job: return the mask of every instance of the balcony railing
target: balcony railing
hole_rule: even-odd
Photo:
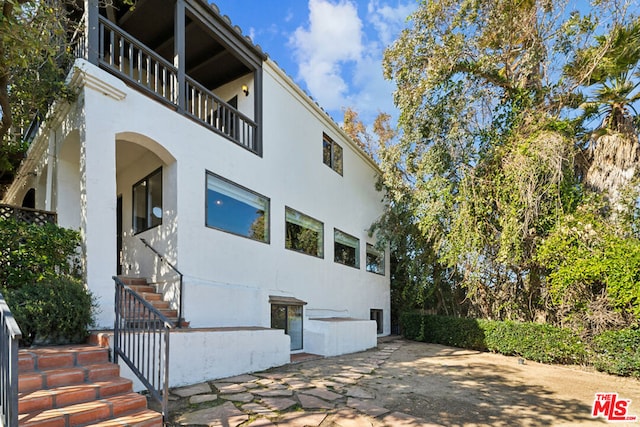
[[[23,335],[1,293],[0,296],[0,425],[5,426],[18,426],[18,343]]]
[[[186,110],[189,115],[204,124],[211,129],[229,138],[240,145],[252,151],[257,152],[255,133],[256,124],[250,119],[228,104],[222,101],[191,78],[186,77],[187,99]]]
[[[256,123],[191,78],[185,75],[185,82],[180,82],[177,68],[131,35],[101,16],[99,20],[99,48],[98,57],[99,65],[128,82],[168,104],[205,126],[241,146],[255,153],[260,153],[256,136]],[[76,52],[86,57],[85,42],[81,38],[76,44]],[[180,110],[180,105],[185,105],[185,111]],[[179,98],[184,97],[184,104]]]
[[[177,79],[177,69],[169,62],[139,42],[133,37],[104,18],[100,16],[99,35],[99,64],[123,77],[171,104],[177,104],[177,93],[176,89]]]
[[[26,222],[30,224],[43,225],[47,223],[55,224],[57,221],[57,214],[53,212],[21,207],[3,204],[0,204],[0,219],[13,219],[20,222]]]

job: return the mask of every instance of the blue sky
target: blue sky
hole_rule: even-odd
[[[356,110],[365,123],[369,124],[380,111],[396,115],[392,100],[394,84],[383,79],[381,62],[384,49],[395,40],[400,31],[406,26],[406,19],[417,6],[417,0],[213,0],[223,15],[228,15],[232,23],[237,26],[257,44],[340,124],[343,117],[343,108],[350,107]]]

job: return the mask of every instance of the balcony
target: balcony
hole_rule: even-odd
[[[262,153],[260,128],[262,80],[261,67],[265,55],[230,24],[228,18],[220,16],[216,8],[201,0],[154,1],[140,0],[131,8],[115,0],[104,6],[92,5],[78,17],[88,23],[84,35],[75,41],[76,56],[84,58],[121,79],[131,86],[240,146],[258,155]],[[243,88],[251,87],[251,97]]]

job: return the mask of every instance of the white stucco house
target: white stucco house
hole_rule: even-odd
[[[244,328],[264,328],[269,334],[243,341],[243,346],[268,346],[275,334],[282,338],[272,351],[317,353],[326,356],[361,350],[375,345],[377,336],[390,334],[389,252],[377,249],[367,229],[383,212],[382,196],[374,187],[378,167],[276,64],[205,0],[141,0],[133,10],[114,1],[114,6],[98,5],[98,1],[86,0],[77,17],[85,22],[85,31],[76,38],[77,59],[69,74],[69,83],[77,92],[77,99],[71,104],[55,104],[36,132],[28,155],[2,203],[57,212],[58,225],[80,230],[86,283],[99,302],[98,328],[112,329],[114,320],[114,275],[145,278],[162,292],[163,298],[190,323],[190,331],[215,327],[232,337]],[[181,293],[178,276],[166,260],[183,274]],[[200,344],[190,341],[188,352]]]

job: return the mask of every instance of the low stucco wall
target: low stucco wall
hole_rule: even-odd
[[[170,348],[169,387],[175,387],[193,384],[208,380],[217,379],[247,373],[260,371],[290,363],[290,338],[281,330],[249,327],[242,328],[185,329],[173,331],[170,336]],[[124,362],[120,361],[121,376],[133,380],[135,392],[145,388],[137,379]],[[113,345],[113,339],[109,345]]]
[[[309,319],[305,322],[304,339],[304,347],[306,352],[317,354],[327,357],[357,352],[372,348],[377,345],[377,325],[375,321],[349,318],[317,318],[313,319]]]

